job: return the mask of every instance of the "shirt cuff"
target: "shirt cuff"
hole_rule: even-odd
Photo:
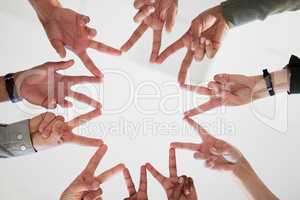
[[[19,122],[3,127],[0,128],[0,154],[3,154],[2,158],[3,157],[12,157],[21,156],[29,154],[35,153],[36,151],[33,146],[31,138],[31,134],[29,128],[29,120],[26,120]]]
[[[260,15],[259,9],[257,7],[253,7],[253,6],[257,6],[256,4],[248,0],[228,0],[221,3],[221,6],[223,10],[223,13],[224,17],[228,24],[230,28],[243,25],[252,21],[259,19],[263,19],[264,17]]]

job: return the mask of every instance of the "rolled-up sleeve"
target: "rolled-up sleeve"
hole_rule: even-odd
[[[222,5],[223,11],[224,16],[228,23],[230,27],[233,27],[242,25],[255,20],[265,20],[268,16],[286,11],[294,11],[300,9],[300,0],[228,0],[220,4]]]
[[[32,143],[31,136],[29,128],[29,120],[25,120],[20,122],[5,126],[0,126],[0,158],[7,158],[12,157],[21,156],[29,154],[36,152],[34,148]]]

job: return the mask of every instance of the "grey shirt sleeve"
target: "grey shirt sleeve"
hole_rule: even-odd
[[[242,25],[255,20],[265,20],[268,16],[286,11],[294,11],[300,9],[300,0],[228,0],[220,4],[223,9],[224,16],[230,27],[233,27]]]
[[[0,126],[0,158],[6,158],[20,156],[30,154],[36,152],[34,148],[31,140],[31,136],[29,128],[29,120],[25,120],[20,122],[5,126]]]

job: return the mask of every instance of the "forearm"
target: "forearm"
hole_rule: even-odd
[[[31,138],[31,134],[29,124],[29,120],[25,120],[23,121],[5,126],[0,126],[0,158],[4,158],[20,156],[30,154],[35,152],[35,150],[32,144]]]
[[[0,77],[0,102],[4,102],[9,100],[9,99],[6,88],[4,77]]]
[[[42,22],[47,21],[47,20],[51,14],[54,8],[62,6],[58,0],[29,0],[29,1],[36,12],[39,18]]]
[[[268,16],[286,11],[291,11],[300,9],[300,0],[276,0],[278,1],[270,0],[227,0],[222,3],[223,12],[224,16],[228,23],[232,27],[242,25],[255,20],[263,20],[268,17]]]
[[[281,69],[283,70],[276,71],[271,73],[272,82],[275,93],[275,94],[284,92],[288,92],[290,88],[290,74],[289,70],[285,69]],[[267,89],[266,83],[262,75],[258,75],[260,76],[255,76],[256,84],[253,90],[253,99],[255,100],[267,97],[269,96],[269,93]]]
[[[234,172],[234,175],[238,182],[240,184],[247,194],[248,198],[251,200],[279,200],[268,188],[258,176],[247,161],[244,159],[237,167]]]

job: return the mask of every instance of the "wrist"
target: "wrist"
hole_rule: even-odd
[[[282,69],[284,70],[277,71],[270,73],[274,91],[277,93],[285,92],[289,91],[290,87],[290,72],[286,69]],[[266,83],[263,76],[261,75],[257,75],[259,76],[253,76],[253,78],[255,81],[255,86],[253,89],[253,98],[254,100],[262,98],[269,96],[269,94]]]
[[[39,18],[42,23],[43,24],[47,23],[51,17],[51,16],[53,12],[56,8],[61,7],[61,6],[58,0],[30,0],[30,2],[34,8]]]
[[[236,165],[235,169],[233,170],[233,174],[237,179],[242,180],[246,179],[253,176],[253,172],[255,175],[255,173],[252,168],[248,161],[243,157],[242,157],[238,163]]]

